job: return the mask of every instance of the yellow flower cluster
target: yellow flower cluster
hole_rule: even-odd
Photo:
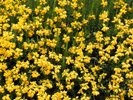
[[[133,61],[133,27],[132,29],[133,20],[130,16],[132,13],[132,8],[126,3],[122,0],[118,0],[118,2],[112,2],[112,9],[117,11],[112,15],[111,10],[107,10],[108,4],[108,0],[93,0],[94,4],[99,4],[96,2],[100,2],[98,7],[103,7],[101,11],[97,10],[95,15],[95,10],[88,14],[85,11],[87,6],[87,0],[52,0],[54,1],[46,0],[1,0],[0,3],[0,100],[27,100],[31,99],[46,100],[89,100],[93,99],[96,100],[100,98],[107,100],[123,100],[126,98],[133,99],[133,67],[132,69]]]

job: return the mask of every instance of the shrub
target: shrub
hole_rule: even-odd
[[[133,32],[132,25],[133,27],[132,1],[116,0],[47,0],[1,0],[0,3],[0,99],[5,100],[52,100],[96,100],[94,99],[116,100],[133,99],[133,67],[132,69],[133,61],[133,52],[132,54],[133,46]]]

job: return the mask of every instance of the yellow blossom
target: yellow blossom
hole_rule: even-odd
[[[35,70],[36,71],[32,71],[32,77],[34,78],[36,78],[41,75]]]
[[[63,39],[65,43],[70,41],[70,37],[65,34],[64,35]]]
[[[98,91],[92,91],[92,93],[95,97],[96,96],[100,94]]]
[[[102,4],[104,8],[108,3],[106,0],[106,2],[103,0],[102,1],[101,6]]]

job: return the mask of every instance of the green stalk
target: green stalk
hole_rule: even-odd
[[[65,55],[63,58],[62,66],[62,70],[64,70],[66,65],[65,60]]]
[[[85,17],[85,7],[82,8],[82,14],[84,20]],[[84,0],[83,4],[84,2],[84,7],[86,2],[85,1],[85,0]]]
[[[68,42],[66,42],[65,54],[66,57],[68,54]]]
[[[66,42],[66,45],[64,54],[62,66],[64,71],[66,65],[65,61],[65,57],[69,56],[68,55],[68,42]]]
[[[53,11],[52,16],[52,20],[54,18],[55,14],[54,9],[55,11],[56,4],[56,0],[54,0]]]
[[[93,13],[93,8],[95,7],[94,4],[96,2],[92,1],[92,6],[90,12],[91,16]]]
[[[57,41],[57,46],[56,51],[60,52],[60,42],[59,44],[60,38],[58,34],[58,27],[57,29],[57,36],[55,38]]]
[[[73,40],[72,46],[75,46],[76,44],[76,40]],[[77,31],[75,37],[77,37],[78,33]],[[73,36],[72,35],[72,37],[73,37]]]

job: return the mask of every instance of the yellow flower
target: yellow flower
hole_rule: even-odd
[[[48,23],[46,24],[51,26],[49,27],[53,27],[53,25],[54,21],[51,19],[47,18],[46,22]]]
[[[2,97],[2,100],[11,100],[10,97],[9,93],[8,95],[7,93],[6,95]]]
[[[94,45],[90,42],[87,46],[85,50],[86,51],[88,51],[88,53],[92,54],[93,50],[94,47],[95,49],[95,45]]]
[[[111,40],[110,37],[104,37],[105,45],[108,44],[109,44],[109,40]]]
[[[111,43],[111,45],[116,45],[117,43],[117,41],[116,40],[112,40]]]
[[[108,11],[104,11],[103,13],[99,15],[99,19],[102,20],[106,19],[108,15]]]
[[[51,40],[50,39],[46,39],[46,45],[51,47],[54,48],[55,48],[57,41],[55,39]]]
[[[55,10],[53,10],[57,13],[55,14],[63,13],[64,9],[56,7],[55,6]]]
[[[61,21],[61,26],[65,31],[66,27],[66,23],[62,22]]]
[[[22,93],[27,93],[29,89],[28,86],[26,86],[22,89]]]
[[[35,14],[38,15],[39,13],[40,6],[37,6],[37,8],[35,8]]]
[[[72,28],[68,27],[66,29],[68,33],[69,33],[73,32]]]
[[[61,33],[61,28],[55,28],[54,27],[53,32],[55,32],[54,37],[55,35],[55,37],[60,35]]]
[[[78,73],[74,71],[71,71],[70,74],[69,74],[71,79],[76,79],[78,75]]]
[[[84,36],[84,32],[82,31],[81,30],[78,34],[78,36]]]
[[[23,38],[18,36],[17,36],[17,41],[23,42],[22,41]]]
[[[102,0],[101,6],[102,4],[104,8],[105,6],[109,3],[104,1],[104,0]]]
[[[75,11],[74,11],[72,15],[73,17],[77,19],[82,16],[82,14]]]
[[[72,0],[72,2],[77,2],[79,0]]]
[[[4,93],[5,91],[4,92],[4,87],[0,86],[0,93]]]
[[[0,70],[6,71],[5,70],[9,67],[7,67],[6,63],[0,63]]]
[[[13,90],[14,92],[14,83],[13,83],[6,85],[6,88],[9,92],[10,94]]]
[[[92,20],[90,19],[96,19],[95,16],[96,15],[89,15],[88,18],[88,19]]]
[[[29,94],[27,96],[31,98],[33,98],[35,93],[35,91],[30,89],[27,94]]]
[[[84,60],[82,60],[86,63],[90,63],[91,58],[87,56],[84,56]]]
[[[127,50],[124,51],[126,51],[125,55],[129,55],[132,54],[132,51],[130,46]]]
[[[38,43],[41,47],[42,46],[44,45],[44,39],[42,37],[40,42],[39,40]]]
[[[63,13],[59,13],[61,19],[65,19],[67,16],[66,12],[67,13],[66,11],[61,12]]]
[[[40,11],[41,15],[43,15],[47,13],[48,10],[49,12],[50,7],[48,6],[46,7],[45,7],[41,10]]]
[[[72,88],[72,86],[70,85],[68,85],[66,86],[67,90],[73,89]]]
[[[85,19],[83,19],[82,21],[83,25],[84,23],[86,26],[89,21]]]
[[[99,56],[104,56],[102,55],[106,52],[102,51],[99,51]]]
[[[66,57],[66,61],[67,59],[66,64],[71,65],[69,64],[74,62],[73,58],[72,60],[70,56],[68,57]]]
[[[59,87],[59,90],[63,90],[64,88],[65,87],[61,84]]]
[[[4,25],[2,26],[4,30],[7,30],[8,26],[9,27],[11,26],[7,23],[4,23],[6,24],[2,24]]]
[[[92,91],[92,93],[95,97],[96,96],[100,94],[98,91]]]
[[[132,11],[132,8],[130,7],[129,6],[128,10],[131,14]]]
[[[115,16],[113,21],[112,19],[112,23],[119,22],[121,20],[116,17]]]
[[[67,1],[65,0],[61,1],[60,2],[59,0],[58,5],[65,7],[63,6],[67,5]]]
[[[103,25],[103,28],[101,30],[105,32],[105,31],[110,30],[108,29],[110,28],[105,25]]]
[[[61,93],[57,92],[55,93],[51,96],[51,99],[53,100],[62,100],[63,96]]]
[[[64,86],[59,82],[60,83],[56,83],[56,86],[60,87],[59,88],[59,90],[63,90]]]
[[[34,78],[36,78],[41,75],[35,70],[36,71],[32,71],[32,75],[30,75]]]
[[[27,43],[28,42],[23,42],[24,49],[26,49],[27,50],[29,46]]]
[[[112,56],[111,59],[113,59],[113,60],[116,64],[119,59],[118,57],[114,56]]]
[[[129,79],[133,78],[133,72],[130,72],[126,74],[126,78],[130,78]]]
[[[63,39],[65,43],[70,41],[70,37],[65,34],[62,36],[64,36]]]
[[[76,2],[73,2],[72,4],[71,2],[71,6],[74,10],[78,5]]]
[[[7,50],[4,55],[6,57],[11,57],[13,55],[13,51],[11,50]]]
[[[80,84],[82,90],[86,90],[89,89],[88,83],[84,83]]]

